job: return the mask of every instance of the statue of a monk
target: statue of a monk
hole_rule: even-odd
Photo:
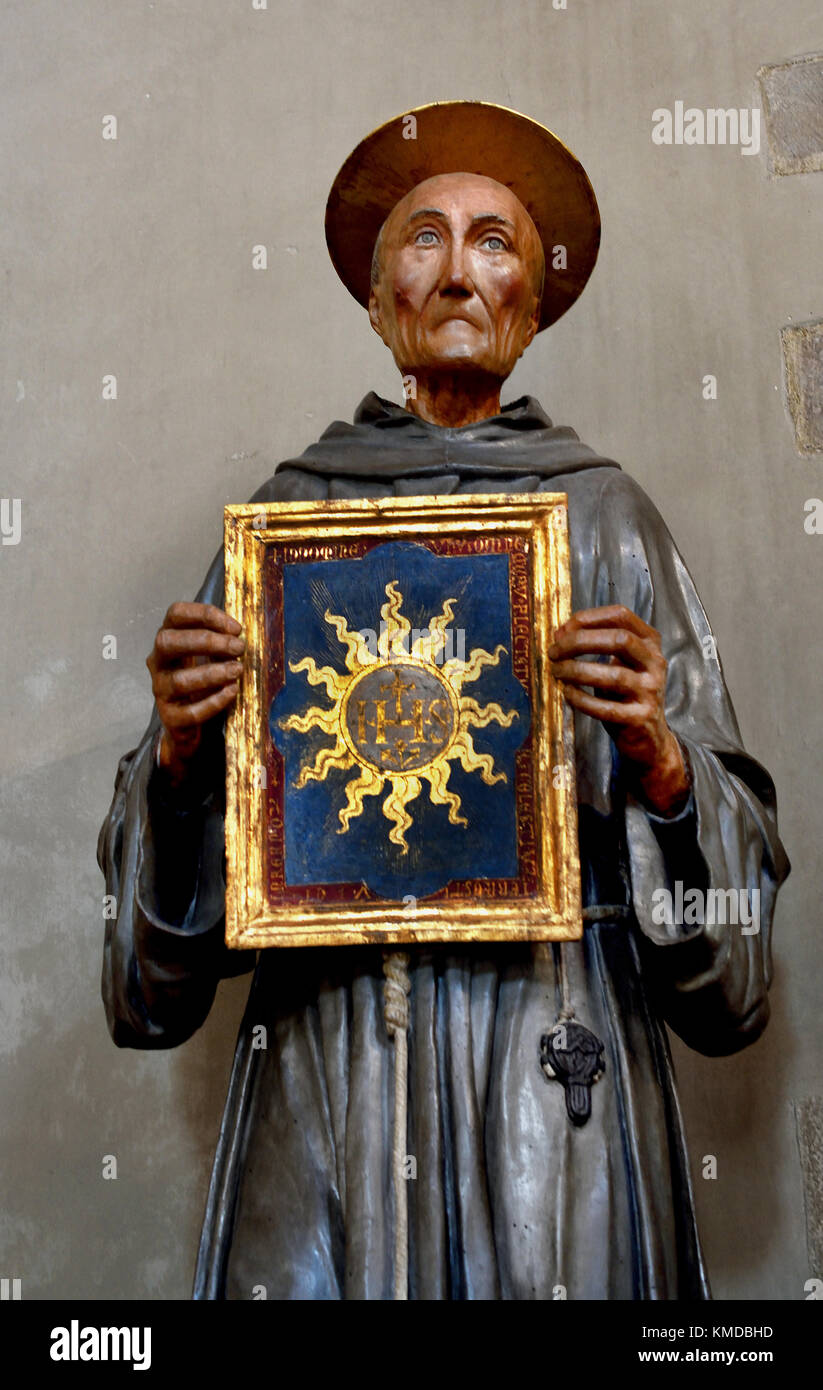
[[[420,108],[414,141],[400,119],[364,141],[338,176],[326,221],[333,260],[392,354],[406,385],[403,407],[367,394],[350,425],[336,421],[301,457],[282,463],[251,501],[546,490],[568,494],[574,615],[554,633],[553,670],[574,710],[585,933],[562,950],[576,1012],[603,1043],[605,1066],[586,1125],[570,1125],[563,1090],[540,1069],[539,1040],[558,1013],[561,990],[558,947],[441,945],[410,948],[409,1147],[417,1172],[409,1184],[409,1297],[416,1299],[551,1299],[560,1285],[572,1299],[689,1299],[709,1297],[664,1020],[689,1046],[709,1055],[732,1053],[757,1039],[769,1017],[770,931],[776,894],[790,867],[777,833],[774,783],[743,747],[704,609],[666,526],[644,491],[614,461],[598,456],[527,397],[501,407],[500,389],[526,347],[579,293],[596,254],[596,205],[575,157],[536,122],[478,102]],[[216,1152],[195,1277],[195,1298],[392,1298],[392,1044],[383,1026],[380,948],[263,950],[256,961],[224,945],[224,722],[243,674],[243,633],[223,609],[223,554],[219,554],[194,602],[172,603],[148,659],[156,707],[139,747],[123,756],[97,854],[118,914],[106,929],[103,992],[110,1030],[119,1047],[168,1048],[187,1040],[205,1020],[221,977],[255,967]],[[759,908],[734,926],[699,913],[684,921],[657,911],[663,889],[675,900],[733,889]],[[258,1025],[266,1028],[267,1047],[252,1045]]]

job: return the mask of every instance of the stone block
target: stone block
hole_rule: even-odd
[[[823,319],[782,327],[781,334],[784,368],[784,391],[786,404],[794,427],[797,451],[803,455],[823,454]]]
[[[823,52],[793,58],[781,63],[765,65],[758,70],[757,76],[761,92],[763,117],[766,128],[771,171],[777,175],[823,171]]]
[[[795,1125],[803,1180],[809,1272],[811,1277],[823,1279],[823,1096],[812,1096],[794,1103]]]

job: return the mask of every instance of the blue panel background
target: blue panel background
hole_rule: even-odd
[[[378,895],[390,899],[431,894],[452,879],[514,877],[517,873],[514,755],[529,731],[529,698],[512,670],[508,555],[443,557],[413,543],[389,542],[373,549],[364,558],[284,565],[285,683],[270,709],[270,732],[285,761],[285,870],[287,885],[364,882]],[[278,721],[313,706],[332,707],[324,687],[310,686],[304,673],[292,674],[287,665],[308,655],[346,675],[345,650],[323,616],[327,608],[345,618],[349,630],[379,629],[386,584],[395,579],[403,596],[401,611],[414,628],[425,629],[448,597],[457,598],[450,627],[465,629],[465,658],[478,646],[492,652],[499,642],[507,648],[496,667],[488,667],[462,690],[483,705],[496,701],[505,712],[514,708],[519,716],[508,730],[496,725],[470,731],[476,750],[493,755],[496,770],[506,772],[507,782],[486,787],[479,772],[467,773],[453,761],[448,787],[459,795],[468,827],[450,825],[447,807],[431,805],[427,781],[407,808],[415,823],[406,831],[407,855],[388,840],[391,825],[380,808],[391,786],[387,781],[378,795],[365,797],[363,814],[351,820],[346,834],[339,834],[338,812],[345,803],[344,786],[357,775],[356,769],[332,769],[322,782],[311,781],[300,791],[293,786],[303,761],[334,740],[317,729],[305,734],[279,729]]]

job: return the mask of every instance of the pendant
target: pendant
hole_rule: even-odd
[[[591,1112],[591,1087],[605,1072],[604,1045],[593,1032],[572,1018],[557,1021],[550,1032],[541,1037],[540,1062],[547,1079],[556,1079],[564,1086],[568,1117],[574,1125],[581,1126],[589,1119]]]

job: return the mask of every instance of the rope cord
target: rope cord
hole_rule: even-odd
[[[408,1300],[408,1186],[404,1171],[407,1145],[408,1105],[408,1045],[410,977],[408,971],[410,956],[404,951],[392,950],[383,952],[384,990],[384,1018],[388,1035],[394,1039],[394,1124],[392,1150],[392,1180],[395,1216],[394,1247],[394,1300]]]
[[[556,959],[558,976],[561,987],[562,1005],[558,1018],[559,1023],[570,1020],[574,1017],[574,1009],[571,999],[565,960],[563,942],[558,944],[558,950]]]

